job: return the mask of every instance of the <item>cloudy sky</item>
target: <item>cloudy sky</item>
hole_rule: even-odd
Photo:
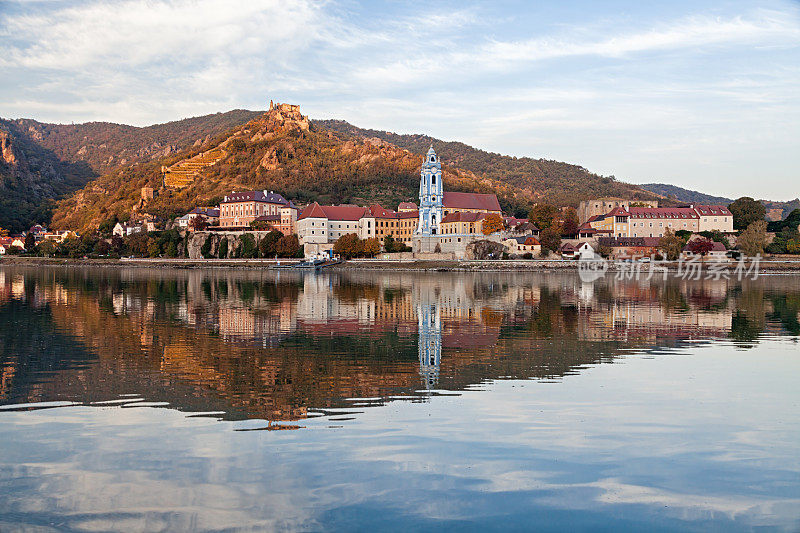
[[[54,122],[110,121],[144,125],[235,108],[264,109],[269,100],[297,103],[313,118],[341,118],[360,126],[406,133],[424,133],[510,155],[541,157],[578,163],[595,172],[633,182],[665,182],[731,197],[743,195],[785,200],[800,196],[800,2],[671,1],[654,8],[650,2],[497,2],[390,2],[251,0],[149,0],[69,2],[0,0],[0,117],[25,117]]]

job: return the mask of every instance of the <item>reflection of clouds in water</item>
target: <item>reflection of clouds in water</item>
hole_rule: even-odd
[[[280,529],[314,528],[305,491],[289,464],[284,464],[276,454],[259,453],[258,441],[237,439],[237,434],[220,428],[220,422],[187,417],[182,413],[170,410],[142,408],[107,408],[73,407],[37,412],[33,415],[43,426],[35,437],[29,433],[15,444],[7,442],[2,447],[4,461],[35,454],[38,462],[27,464],[11,477],[37,480],[37,485],[20,487],[16,495],[0,494],[0,500],[7,509],[22,515],[49,514],[64,516],[69,527],[77,529],[124,530],[178,530],[235,528],[245,523],[255,528]],[[31,413],[13,413],[13,421],[6,420],[10,427]],[[64,434],[73,435],[72,443],[60,439]]]
[[[719,284],[582,284],[574,274],[361,274],[294,277],[294,285],[272,284],[269,274],[133,273],[125,284],[98,288],[84,279],[60,280],[55,290],[51,278],[32,274],[35,301],[46,303],[56,325],[98,357],[80,356],[74,366],[64,366],[59,345],[44,363],[25,372],[53,336],[46,328],[2,386],[26,400],[62,398],[68,388],[80,402],[127,392],[180,409],[238,412],[251,421],[232,424],[161,408],[80,406],[32,412],[0,412],[5,434],[0,445],[0,475],[9,491],[0,493],[0,504],[30,522],[66,513],[69,527],[131,529],[225,528],[245,524],[264,529],[330,529],[333,514],[344,513],[364,527],[375,519],[432,519],[415,525],[442,525],[442,520],[479,520],[560,510],[602,518],[612,529],[621,515],[643,524],[657,517],[676,527],[710,518],[724,525],[792,525],[795,518],[800,417],[794,408],[800,364],[795,344],[783,337],[760,337],[751,351],[735,353],[728,342],[707,342],[729,330],[731,310],[741,306],[763,318],[771,308],[765,292],[775,280],[762,281],[746,296]],[[345,404],[348,414],[304,420],[295,432],[233,431],[329,408],[331,413]],[[381,403],[387,397],[419,398],[420,373],[427,385],[459,392],[453,396],[425,395],[425,401]],[[663,357],[664,334],[704,340],[685,343]],[[50,316],[17,303],[12,318]],[[164,286],[147,278],[163,275]]]
[[[644,523],[656,517],[678,521],[673,524],[709,520],[742,526],[791,524],[798,501],[787,493],[798,473],[794,460],[800,420],[786,414],[784,427],[763,423],[774,435],[759,444],[770,457],[753,466],[749,460],[707,462],[719,450],[751,449],[753,442],[740,443],[738,421],[727,417],[752,401],[759,403],[756,410],[771,409],[794,384],[787,373],[774,380],[773,394],[757,397],[725,397],[680,420],[674,414],[691,404],[691,394],[674,406],[665,403],[671,381],[695,368],[687,389],[729,390],[734,373],[724,373],[713,382],[713,364],[699,364],[713,356],[697,353],[693,357],[667,358],[660,364],[634,357],[618,365],[600,366],[556,384],[501,380],[487,385],[483,392],[465,392],[456,397],[433,397],[425,404],[401,402],[366,410],[340,430],[327,430],[327,419],[308,420],[308,429],[289,433],[233,432],[234,424],[193,417],[169,409],[78,406],[31,412],[1,413],[8,438],[1,443],[4,477],[36,479],[35,485],[12,485],[15,494],[3,494],[4,507],[21,515],[21,520],[58,509],[67,514],[67,525],[77,528],[213,529],[247,525],[258,528],[326,529],[328,514],[341,509],[365,512],[362,524],[390,509],[401,516],[427,520],[482,520],[493,516],[561,510],[602,516],[611,526],[620,514]],[[756,366],[774,371],[788,354],[767,345],[761,354],[729,354],[726,363],[746,372]],[[784,482],[783,490],[763,481],[756,497],[748,494],[767,471],[767,478]],[[722,421],[705,428],[710,410]],[[39,424],[16,424],[38,418]],[[695,477],[700,468],[709,479]],[[651,383],[649,392],[639,385]]]

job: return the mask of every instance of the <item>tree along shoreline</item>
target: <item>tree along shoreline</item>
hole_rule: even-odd
[[[95,259],[49,258],[18,256],[0,257],[0,266],[104,267],[109,268],[142,268],[264,270],[283,268],[299,263],[299,259],[271,259],[261,258],[239,259],[201,259],[171,258]],[[454,272],[491,271],[540,272],[571,270],[578,270],[578,261],[553,259],[509,260],[426,260],[422,259],[406,260],[355,259],[330,267],[325,271],[374,270],[418,271],[450,271]],[[760,260],[759,269],[762,274],[800,274],[800,259],[768,258]],[[631,263],[609,262],[607,272],[622,272],[629,276],[632,271]],[[678,273],[680,262],[658,262],[659,267],[666,267],[670,273]],[[700,280],[712,275],[707,266],[718,263],[707,259],[703,264]],[[731,279],[735,279],[736,260],[722,263],[727,266]],[[640,278],[650,273],[650,263],[638,264]],[[656,279],[662,274],[656,270],[652,277]]]

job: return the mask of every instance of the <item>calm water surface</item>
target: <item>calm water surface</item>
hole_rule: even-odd
[[[715,530],[800,530],[800,276],[771,276],[752,281],[581,281],[574,274],[446,273],[301,273],[33,268],[0,267],[0,530],[62,531],[295,530]]]

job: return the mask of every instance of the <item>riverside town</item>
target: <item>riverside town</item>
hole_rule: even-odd
[[[275,0],[91,0],[55,2],[0,1],[0,469],[0,532],[659,532],[800,532],[800,4],[789,0],[638,2],[409,2]]]
[[[671,198],[601,197],[582,200],[574,207],[534,202],[526,214],[513,204],[504,210],[496,193],[447,190],[442,162],[431,144],[419,165],[418,195],[386,208],[378,202],[326,204],[271,190],[230,190],[216,202],[204,202],[173,218],[161,216],[163,208],[149,212],[149,207],[204,180],[204,173],[218,165],[250,130],[242,129],[211,149],[161,168],[161,185],[143,187],[133,210],[101,221],[95,230],[67,226],[51,232],[41,223],[1,239],[0,254],[52,257],[94,258],[137,257],[166,260],[304,259],[297,266],[329,264],[343,260],[362,259],[434,265],[457,264],[466,260],[512,261],[514,268],[557,265],[552,261],[600,257],[623,261],[678,260],[696,256],[709,261],[737,261],[741,255],[787,258],[800,253],[800,210],[793,211],[784,221],[764,222],[766,208],[746,197],[727,205],[678,202]],[[252,139],[288,132],[308,133],[311,124],[296,105],[270,103],[270,110],[254,122],[269,126]],[[769,224],[782,229],[770,232]]]

